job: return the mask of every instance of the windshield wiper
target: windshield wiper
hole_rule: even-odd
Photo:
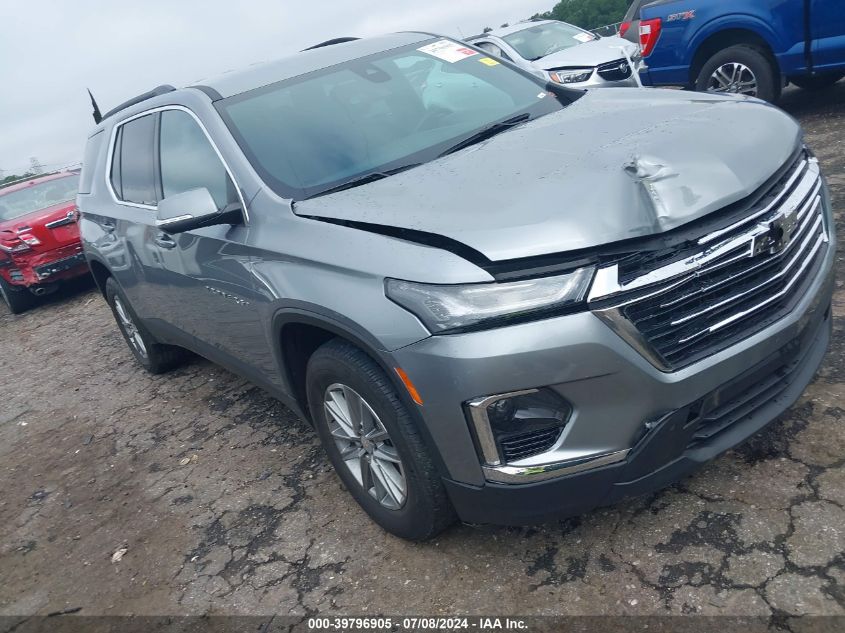
[[[414,163],[387,170],[381,170],[368,173],[345,182],[320,192],[313,197],[321,196],[341,191],[377,181],[410,169],[418,166],[422,163]]]
[[[530,119],[530,113],[524,113],[513,117],[490,125],[482,129],[445,150],[439,155],[442,157],[483,141],[517,125]]]

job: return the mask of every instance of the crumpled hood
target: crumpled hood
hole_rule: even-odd
[[[362,186],[296,203],[295,212],[300,215],[359,222],[423,231],[454,239],[497,261],[582,249],[672,230],[750,195],[784,165],[799,144],[802,133],[796,121],[778,109],[755,100],[688,92],[621,88],[590,91],[569,107],[500,134],[480,144],[391,177]]]
[[[531,62],[532,66],[541,70],[549,70],[568,67],[590,67],[617,60],[625,57],[620,47],[626,48],[632,58],[637,52],[638,47],[629,41],[613,36],[580,44],[552,54],[535,61]]]

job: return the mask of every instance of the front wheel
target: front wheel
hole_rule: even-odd
[[[114,278],[110,277],[106,280],[105,289],[106,298],[122,335],[136,360],[149,372],[153,374],[163,373],[177,366],[184,360],[185,352],[180,348],[158,343],[137,316]]]
[[[456,519],[437,470],[413,421],[384,372],[367,354],[343,340],[335,339],[321,346],[309,359],[306,377],[309,409],[319,436],[337,473],[354,498],[377,524],[394,535],[411,540],[426,540],[438,534]]]
[[[735,45],[715,53],[703,64],[695,83],[695,89],[702,92],[729,93],[755,97],[774,103],[780,96],[782,86],[778,72],[773,63],[760,49],[747,45]]]
[[[8,307],[12,314],[19,314],[31,307],[34,301],[34,296],[25,288],[8,283],[1,275],[0,278],[0,296]]]

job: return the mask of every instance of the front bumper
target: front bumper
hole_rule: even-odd
[[[821,269],[798,304],[786,317],[735,345],[671,374],[660,372],[591,313],[577,314],[485,332],[432,337],[393,352],[394,361],[409,374],[425,404],[418,410],[447,471],[446,485],[458,515],[470,523],[523,524],[578,513],[668,484],[747,439],[776,418],[799,397],[820,364],[829,342],[835,244],[831,242]],[[573,405],[573,413],[556,450],[554,463],[572,467],[587,462],[586,467],[553,472],[536,478],[543,469],[530,464],[503,483],[484,472],[462,406],[466,402],[488,395],[540,387],[552,388]],[[724,402],[732,402],[761,385],[765,387],[753,404],[738,402],[736,410],[746,412],[707,439],[693,438],[705,421],[713,428],[725,424]]]
[[[482,486],[472,486],[449,480],[445,482],[450,497],[461,519],[468,523],[523,525],[579,514],[594,508],[660,489],[680,479],[751,437],[773,421],[798,399],[822,362],[830,340],[832,320],[829,309],[804,334],[752,369],[701,399],[663,416],[649,434],[621,462],[534,484],[511,485],[488,482]],[[707,440],[697,441],[692,436],[703,427],[712,426],[718,431]]]

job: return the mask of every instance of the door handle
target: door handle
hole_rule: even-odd
[[[176,247],[176,243],[171,236],[163,232],[159,232],[154,241],[156,245],[162,248],[168,249],[172,249]]]

